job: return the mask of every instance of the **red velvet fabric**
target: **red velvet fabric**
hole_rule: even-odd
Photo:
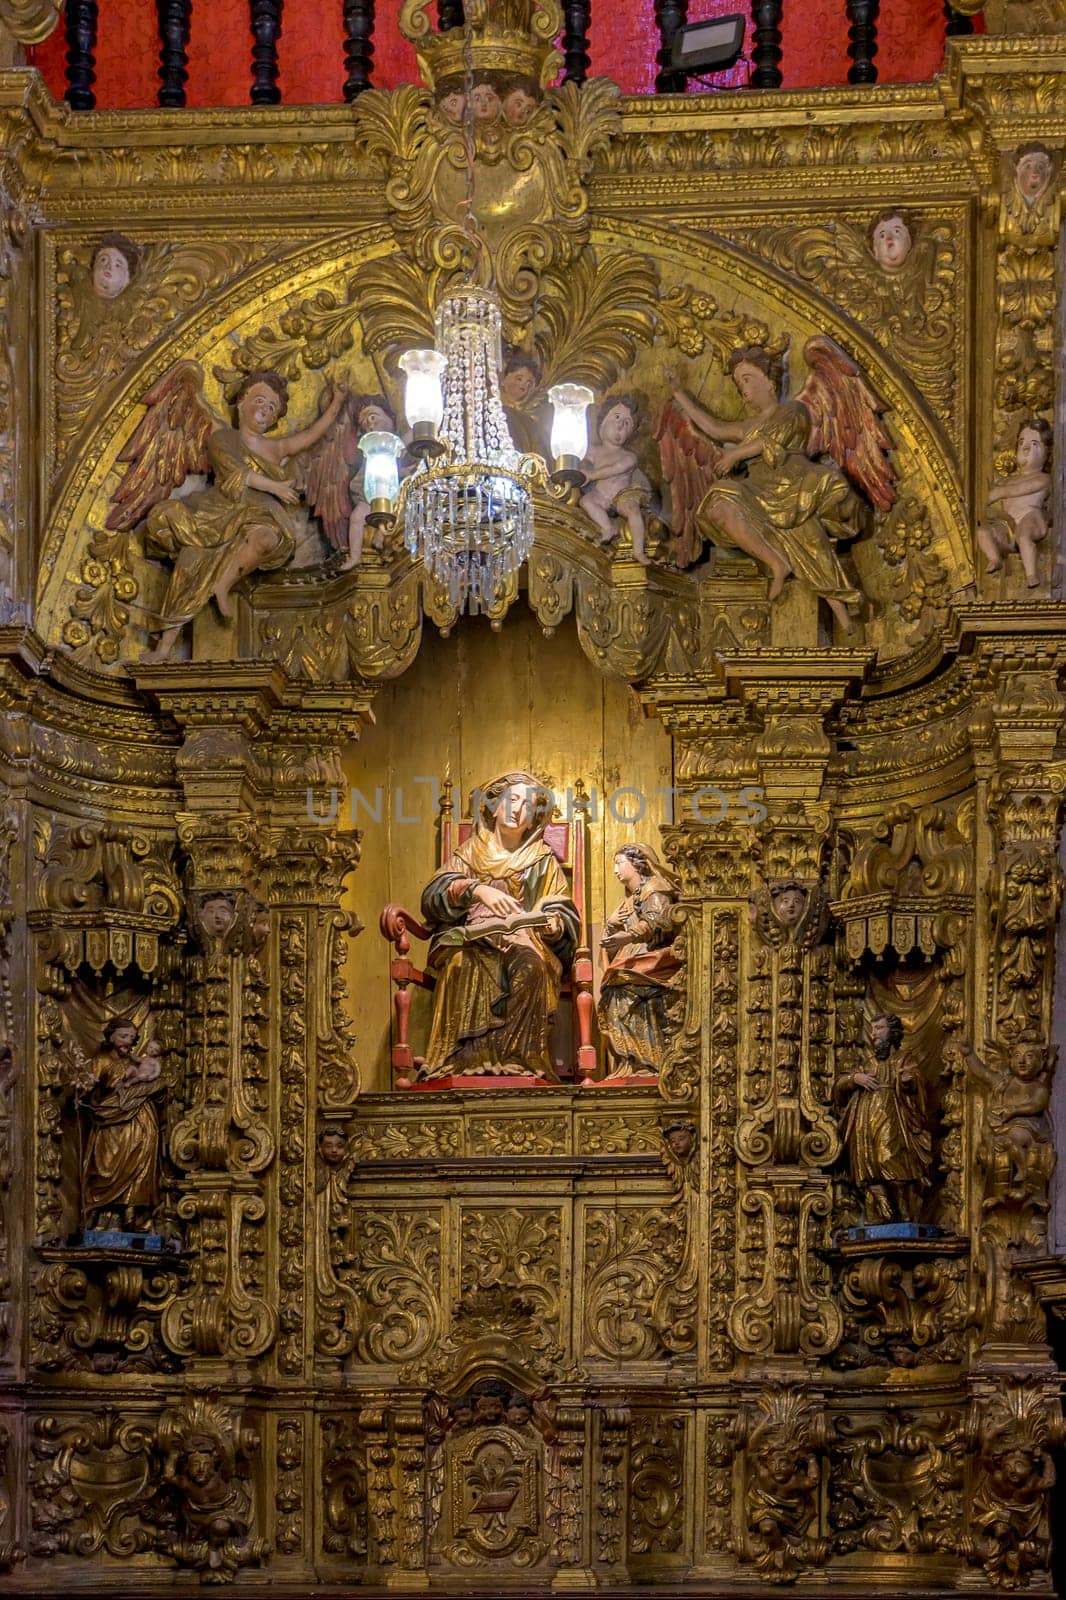
[[[344,79],[343,0],[285,0],[279,50],[280,86],[284,103],[331,103],[341,100]],[[96,57],[96,96],[100,108],[132,108],[154,105],[158,82],[158,45],[155,0],[99,0],[100,19]],[[188,104],[195,106],[248,104],[251,71],[250,0],[192,0]],[[845,0],[786,0],[783,9],[783,71],[785,88],[846,84],[848,62]],[[654,19],[654,0],[592,0],[591,51],[593,74],[612,76],[627,93],[653,93],[658,39]],[[941,0],[880,0],[878,65],[880,82],[927,81],[941,68],[945,25]],[[397,31],[398,0],[378,0],[373,79],[383,88],[417,79],[414,52]],[[65,42],[62,23],[49,40],[28,52],[57,99],[65,89]],[[689,16],[692,21],[745,9],[745,0],[690,0]],[[748,67],[743,63],[712,80],[716,88],[736,88],[746,82]]]

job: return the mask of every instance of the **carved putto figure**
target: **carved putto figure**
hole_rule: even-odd
[[[288,384],[273,371],[255,371],[242,378],[232,397],[236,426],[221,425],[202,401],[200,368],[184,361],[170,370],[145,396],[146,414],[120,458],[129,465],[115,495],[109,528],[134,529],[147,517],[146,550],[174,562],[169,587],[153,631],[160,632],[159,644],[144,660],[164,660],[171,654],[182,628],[213,599],[223,619],[233,617],[231,593],[235,583],[252,572],[283,566],[293,552],[297,530],[292,513],[300,497],[289,463],[318,442],[333,424],[348,393],[345,384],[335,385],[327,407],[313,424],[274,438],[268,436],[288,410]],[[211,473],[210,487],[164,500],[168,490],[181,488],[190,473]]]
[[[1052,438],[1051,425],[1043,419],[1037,418],[1022,424],[1018,434],[1016,450],[1016,471],[995,484],[989,494],[983,518],[977,529],[977,543],[988,559],[988,573],[999,572],[1006,554],[1018,551],[1027,583],[1030,588],[1038,586],[1037,546],[1046,538],[1049,526],[1047,510],[1051,487],[1049,460]]]
[[[827,1543],[816,1537],[821,1471],[819,1451],[823,1442],[821,1421],[802,1397],[791,1391],[770,1390],[759,1397],[759,1415],[751,1431],[746,1450],[748,1469],[745,1501],[748,1530],[745,1553],[768,1579],[781,1581],[794,1577],[798,1565],[825,1558]]]
[[[931,1117],[926,1086],[914,1060],[898,1053],[904,1034],[899,1017],[883,1015],[872,1018],[870,1029],[873,1060],[869,1068],[839,1076],[835,1085],[835,1096],[846,1101],[840,1128],[848,1158],[851,1179],[873,1222],[916,1221],[930,1178],[932,1159]]]
[[[242,1427],[225,1407],[196,1396],[179,1408],[163,1414],[156,1443],[164,1455],[162,1486],[176,1513],[178,1530],[166,1539],[166,1547],[179,1564],[213,1575],[216,1582],[231,1577],[243,1566],[260,1563],[269,1548],[263,1540],[249,1536],[252,1523],[251,1497],[242,1476],[247,1473],[250,1456],[260,1442],[252,1430]]]
[[[304,478],[309,503],[315,510],[331,548],[348,552],[343,571],[361,563],[370,505],[365,488],[366,463],[358,446],[363,434],[397,434],[400,429],[395,412],[382,394],[347,398],[335,423],[307,455]],[[412,462],[402,458],[400,474],[410,472]],[[381,549],[383,535],[375,535],[375,549]],[[347,495],[343,490],[347,479]]]
[[[601,544],[612,544],[618,537],[620,523],[624,521],[631,535],[634,560],[643,565],[649,564],[645,551],[646,513],[652,502],[652,485],[641,468],[638,453],[628,446],[641,423],[642,409],[635,395],[624,394],[607,397],[598,410],[598,441],[590,446],[583,466],[585,485],[582,491],[582,506],[599,531]]]
[[[101,1047],[88,1063],[82,1082],[80,1103],[89,1124],[82,1165],[81,1188],[82,1214],[86,1228],[123,1225],[148,1228],[158,1201],[160,1123],[157,1098],[162,1093],[160,1047],[154,1039],[148,1041],[140,1055],[134,1055],[139,1029],[123,1018],[112,1018],[105,1024]]]
[[[669,410],[663,423],[663,465],[673,493],[673,524],[683,543],[694,538],[741,549],[765,567],[771,576],[769,599],[776,599],[793,575],[826,601],[841,628],[849,632],[862,595],[847,577],[834,550],[832,541],[855,539],[861,531],[862,506],[853,483],[879,508],[888,509],[894,502],[893,476],[886,456],[891,444],[878,419],[879,405],[855,364],[829,338],[808,339],[804,352],[810,371],[804,388],[797,400],[783,399],[784,358],[761,346],[739,348],[729,358],[728,369],[751,419],[731,422],[706,411],[674,381],[673,400],[690,427]],[[828,454],[839,466],[811,458]]]
[[[625,891],[625,899],[606,921],[600,947],[606,960],[598,1009],[600,1030],[611,1056],[607,1080],[658,1073],[665,1053],[669,980],[680,966],[670,947],[677,931],[672,921],[672,910],[677,898],[677,885],[649,845],[632,844],[623,846],[614,857],[614,872]]]
[[[561,974],[576,945],[580,922],[561,867],[543,836],[553,808],[552,794],[527,773],[516,771],[498,776],[481,791],[480,815],[471,836],[458,846],[423,892],[422,916],[433,932],[428,965],[438,973],[432,1029],[420,1078],[430,1079],[453,1075],[518,1075],[555,1079],[549,1048],[549,1026],[557,1005]]]
[[[984,1210],[1025,1203],[1037,1212],[1048,1210],[1048,1187],[1056,1162],[1049,1111],[1049,1052],[1039,1039],[1021,1038],[1006,1050],[989,1040],[983,1061],[968,1044],[962,1050],[969,1073],[985,1088],[985,1102],[977,1159],[985,1183]]]

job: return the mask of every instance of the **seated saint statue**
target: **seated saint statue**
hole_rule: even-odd
[[[556,1080],[548,1047],[551,1022],[557,1006],[561,976],[578,942],[580,919],[560,865],[543,836],[553,805],[551,793],[524,771],[502,774],[480,792],[480,814],[469,838],[460,844],[425,888],[421,916],[432,931],[428,968],[438,974],[433,1021],[420,1080],[454,1076],[516,1075]],[[509,929],[500,925],[518,917],[526,925]]]
[[[677,894],[676,886],[649,845],[627,844],[616,853],[613,869],[627,896],[607,920],[600,946],[608,960],[602,981],[598,1012],[600,1029],[611,1056],[608,1079],[620,1079],[639,1074],[658,1074],[665,1051],[669,979],[680,967],[671,947],[677,932],[671,913]]]

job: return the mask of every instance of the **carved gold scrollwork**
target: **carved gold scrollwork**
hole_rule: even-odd
[[[400,1212],[386,1209],[375,1212],[357,1212],[353,1222],[357,1251],[351,1273],[344,1276],[358,1295],[363,1311],[356,1345],[360,1360],[382,1363],[413,1362],[425,1356],[442,1333],[440,1219],[435,1213],[422,1209]]]

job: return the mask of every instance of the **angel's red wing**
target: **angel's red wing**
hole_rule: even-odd
[[[799,398],[811,416],[810,454],[828,454],[879,510],[888,510],[895,502],[895,480],[888,457],[892,441],[880,421],[881,405],[853,360],[830,338],[816,336],[807,341],[803,351],[810,372]]]
[[[684,567],[698,559],[702,546],[702,538],[696,526],[696,514],[701,501],[714,480],[715,446],[700,436],[681,412],[669,400],[663,408],[656,435],[659,446],[663,477],[670,487],[674,538],[672,552],[677,565]]]
[[[348,524],[352,506],[349,484],[358,451],[358,425],[353,413],[355,401],[349,398],[341,408],[335,421],[315,447],[303,456],[301,471],[308,505],[320,521],[329,543],[336,551],[348,550]]]
[[[193,361],[181,361],[164,374],[144,397],[145,415],[117,459],[127,467],[112,498],[112,508],[105,523],[108,530],[131,531],[145,518],[152,507],[181,485],[190,474],[208,472],[207,443],[217,422],[202,400],[202,371]]]

